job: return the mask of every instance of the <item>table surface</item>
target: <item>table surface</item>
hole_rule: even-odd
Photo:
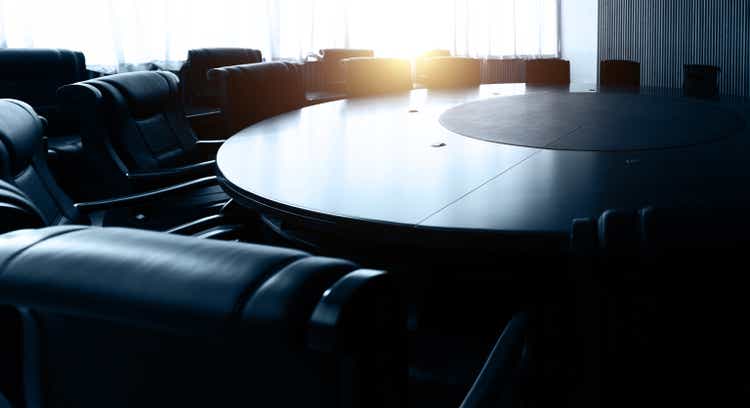
[[[697,120],[686,129],[684,116],[674,116],[674,126],[664,125],[665,109],[643,110],[608,110],[568,109],[565,116],[553,115],[559,126],[545,126],[543,116],[526,116],[501,110],[497,112],[507,130],[509,121],[516,121],[519,129],[536,127],[538,132],[563,130],[596,119],[591,132],[586,132],[588,143],[599,138],[604,142],[629,122],[639,124],[627,132],[654,125],[649,120],[661,117],[656,133],[663,144],[673,138],[680,147],[608,151],[548,146],[542,148],[505,144],[454,133],[441,124],[440,118],[447,110],[473,101],[509,98],[498,106],[533,104],[542,95],[555,95],[558,103],[565,103],[565,95],[595,92],[590,86],[557,88],[528,87],[523,84],[496,84],[458,90],[416,90],[406,93],[344,100],[316,105],[277,116],[246,128],[225,142],[217,154],[219,180],[240,203],[271,209],[287,216],[421,229],[487,231],[495,233],[533,233],[568,234],[572,218],[596,216],[608,208],[639,208],[647,205],[676,206],[746,207],[749,202],[748,183],[750,179],[750,133],[746,124],[750,118],[750,105],[740,100],[690,103],[690,115],[704,115],[700,105],[705,103],[706,121]],[[685,105],[686,100],[670,91],[640,90],[640,96],[629,93],[588,94],[587,98],[601,97],[602,104],[647,101],[649,107]],[[688,130],[716,119],[717,109],[738,120],[730,126],[721,123],[698,128],[699,132],[727,132],[720,137],[688,138],[696,143],[682,143]],[[549,140],[557,140],[560,135],[550,135]]]

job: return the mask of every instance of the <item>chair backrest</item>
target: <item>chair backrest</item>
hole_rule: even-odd
[[[356,58],[350,58],[343,60],[346,74],[347,92],[348,96],[358,96],[407,91],[412,89],[411,70],[411,66],[408,60],[392,58],[379,58],[360,57]]]
[[[138,230],[68,226],[14,232],[0,237],[0,303],[16,306],[24,321],[24,388],[28,406],[77,407],[179,406],[184,407],[229,406],[293,407],[390,406],[380,393],[396,372],[374,374],[374,365],[363,364],[365,356],[372,358],[382,351],[393,351],[395,331],[406,321],[397,308],[391,308],[394,292],[388,273],[360,269],[353,263],[337,259],[313,257],[298,251],[264,246],[208,240]],[[323,350],[309,346],[330,340],[333,349]]]
[[[56,91],[59,87],[87,79],[86,62],[83,54],[75,51],[52,49],[0,49],[0,98],[7,98],[21,100],[29,104],[41,115],[49,120],[49,132],[53,134],[60,134],[75,128],[75,123],[57,107]]]
[[[25,194],[21,190],[7,182],[0,180],[0,233],[4,233],[26,228],[38,228],[46,225],[42,213]]]
[[[85,223],[89,222],[75,208],[71,200],[58,186],[46,163],[46,153],[42,141],[44,134],[43,124],[32,107],[25,103],[17,100],[3,99],[0,103],[0,179],[10,183],[25,194],[34,204],[43,217],[46,225],[56,225],[72,223]]]
[[[536,59],[526,61],[526,83],[532,85],[566,85],[570,83],[570,65],[569,61],[560,59]]]
[[[743,321],[747,304],[744,277],[735,266],[744,262],[748,239],[746,232],[750,226],[750,220],[745,209],[669,208],[648,207],[640,210],[607,210],[598,220],[598,251],[591,275],[601,289],[600,299],[604,299],[600,323],[606,332],[598,361],[607,372],[604,376],[609,399],[629,404],[646,396],[655,401],[673,403],[687,384],[694,390],[684,399],[706,401],[721,397],[722,401],[747,400],[744,383],[734,381],[733,373],[750,363],[750,353],[746,352],[747,332],[738,322]],[[641,390],[623,399],[624,391],[633,389]],[[577,230],[588,236],[579,221]],[[586,276],[577,271],[577,276]]]
[[[603,87],[615,87],[636,88],[640,87],[640,63],[632,61],[622,60],[604,60],[600,62],[600,85]]]
[[[374,51],[369,49],[321,49],[320,53],[322,57],[322,63],[325,86],[327,90],[337,92],[346,92],[346,75],[342,60],[349,58],[362,57],[374,57]]]
[[[481,82],[480,60],[474,58],[456,57],[434,57],[423,60],[424,76],[424,84],[429,88],[444,88],[467,87],[478,86]]]
[[[683,89],[685,96],[708,99],[719,97],[718,75],[721,71],[720,67],[709,65],[687,64],[684,67]]]
[[[220,102],[220,95],[215,85],[208,80],[208,71],[213,68],[263,62],[261,50],[238,48],[204,48],[189,50],[187,59],[180,71],[180,76],[184,99],[187,105],[198,107],[218,107]]]
[[[220,104],[225,122],[226,134],[231,135],[250,125],[279,114],[300,108],[304,105],[305,96],[302,73],[300,68],[297,64],[281,62],[263,62],[263,63],[240,65],[213,69],[209,71],[209,78],[215,81],[222,95]]]
[[[435,57],[451,57],[451,53],[450,50],[442,49],[435,49],[423,53],[415,59],[415,74],[416,82],[421,83],[426,79],[425,64],[425,60]]]
[[[69,85],[60,89],[59,98],[67,105],[74,106],[82,125],[82,139],[87,158],[100,161],[96,167],[103,169],[116,166],[109,179],[134,171],[144,171],[190,164],[195,161],[196,144],[197,138],[185,117],[179,90],[179,81],[176,75],[162,71],[143,71],[113,75]],[[127,185],[121,182],[117,185]]]

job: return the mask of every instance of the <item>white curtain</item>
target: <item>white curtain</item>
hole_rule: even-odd
[[[437,48],[449,49],[456,55],[480,57],[558,56],[558,9],[560,0],[67,0],[0,0],[0,47],[66,48],[83,51],[90,66],[110,69],[122,69],[130,64],[156,62],[169,65],[184,60],[189,49],[204,47],[241,47],[261,49],[267,59],[302,58],[323,48],[347,47],[374,49],[379,56],[413,57],[424,51]]]

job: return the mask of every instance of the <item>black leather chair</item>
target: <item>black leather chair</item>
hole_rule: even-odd
[[[113,75],[65,86],[58,91],[60,100],[76,112],[82,124],[82,137],[88,168],[96,174],[100,188],[79,191],[74,194],[77,198],[91,200],[109,196],[129,194],[214,174],[215,154],[223,140],[199,140],[186,120],[179,92],[179,80],[175,74],[159,71],[145,71]]]
[[[428,88],[448,88],[475,87],[480,85],[481,81],[480,60],[474,58],[456,57],[432,57],[423,59],[423,83]]]
[[[238,48],[205,48],[189,50],[187,59],[180,70],[180,80],[185,108],[185,112],[192,127],[201,138],[225,138],[231,135],[221,133],[223,120],[220,106],[221,102],[219,89],[216,84],[208,79],[208,71],[213,68],[263,62],[261,50]]]
[[[526,313],[521,312],[516,314],[506,326],[498,339],[469,391],[459,408],[479,408],[523,406],[522,402],[524,350],[528,331],[529,319]]]
[[[530,85],[566,85],[570,84],[570,65],[569,61],[561,59],[535,59],[526,61],[526,83]]]
[[[92,202],[74,204],[67,194],[56,183],[46,163],[46,153],[42,145],[43,127],[42,122],[30,106],[20,101],[10,100],[0,100],[0,180],[4,180],[23,192],[31,201],[43,218],[45,225],[85,224],[129,226],[152,229],[167,229],[179,233],[196,233],[224,225],[226,218],[218,211],[226,204],[223,193],[213,198],[204,191],[206,187],[212,187],[216,182],[216,176],[205,177],[151,191]],[[216,237],[236,233],[239,227],[216,232]],[[95,188],[96,184],[83,184],[84,187]],[[202,191],[209,196],[194,196]],[[190,222],[182,227],[174,226]],[[208,205],[216,200],[216,204]]]
[[[716,66],[709,65],[689,64],[684,64],[683,92],[685,96],[706,99],[715,99],[719,97],[718,76],[721,72],[721,68]]]
[[[76,407],[250,406],[273,407],[404,407],[406,371],[403,349],[405,319],[390,273],[361,269],[349,261],[314,257],[299,251],[263,246],[196,239],[138,230],[70,226],[30,230],[23,230],[0,236],[0,303],[14,306],[23,323],[23,393],[25,406]]]
[[[0,234],[25,228],[36,228],[45,226],[44,218],[40,211],[36,208],[31,201],[21,190],[7,182],[0,180]]]
[[[279,114],[303,107],[306,103],[302,72],[299,64],[280,62],[266,62],[262,63],[232,66],[213,69],[209,71],[209,78],[216,83],[221,95],[221,107],[223,114],[226,134],[232,135],[250,125]]]
[[[369,49],[360,49],[334,48],[332,49],[324,49],[320,50],[321,62],[324,74],[325,90],[330,92],[346,94],[347,90],[345,69],[342,63],[344,59],[360,57],[374,57],[374,51]]]
[[[0,302],[0,352],[0,408],[20,407],[23,399],[21,385],[22,359],[23,341],[20,335],[22,331],[21,322],[14,310]],[[0,234],[26,228],[39,228],[45,225],[43,217],[23,192],[7,182],[0,180]],[[14,401],[15,405],[11,405],[10,401]]]
[[[260,50],[239,48],[206,48],[189,50],[187,59],[180,71],[180,76],[187,115],[215,111],[220,109],[220,92],[216,85],[208,80],[208,71],[214,68],[262,62],[263,58]]]
[[[58,49],[0,49],[0,98],[8,98],[21,100],[31,105],[37,112],[48,120],[47,142],[56,172],[66,176],[75,177],[80,171],[78,164],[82,157],[79,123],[65,108],[57,103],[56,92],[59,87],[88,79],[89,75],[86,66],[85,56],[80,52]]]
[[[640,88],[640,63],[632,61],[622,60],[604,60],[600,62],[600,84],[602,87],[619,88]]]
[[[587,392],[602,392],[598,406],[630,406],[645,402],[652,406],[679,403],[693,403],[727,405],[732,401],[747,401],[746,382],[732,375],[750,362],[750,353],[746,352],[747,335],[741,326],[748,303],[745,295],[744,278],[738,276],[734,265],[743,262],[750,220],[745,210],[684,208],[669,209],[648,207],[641,210],[607,210],[596,220],[577,220],[574,224],[574,246],[589,254],[591,274],[575,269],[572,276],[586,277],[596,283],[587,286],[596,288],[598,303],[590,306],[601,308],[598,319],[590,322],[597,333],[599,344],[590,344],[587,350],[599,350],[595,359],[600,366],[601,388]]]
[[[411,65],[408,60],[392,58],[378,58],[358,57],[356,58],[349,58],[342,61],[346,73],[347,95],[354,97],[412,90]]]
[[[77,123],[66,114],[57,103],[56,92],[59,87],[88,79],[85,57],[82,53],[68,50],[48,49],[0,49],[0,98],[8,98],[21,100],[31,105],[41,115],[48,119],[50,142],[51,148],[57,146],[59,137],[67,137],[66,142],[76,143],[69,138],[77,135]],[[69,148],[63,145],[59,147]]]
[[[424,84],[426,79],[428,75],[425,64],[427,60],[431,58],[438,57],[450,57],[452,53],[448,50],[442,49],[435,49],[423,53],[415,59],[415,82],[419,84]]]

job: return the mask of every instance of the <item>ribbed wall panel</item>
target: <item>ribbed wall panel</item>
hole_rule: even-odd
[[[520,83],[525,82],[525,60],[519,59],[483,59],[481,66],[481,79],[482,83]]]
[[[599,22],[598,27],[599,59],[626,59],[641,62],[641,80],[643,86],[679,88],[683,85],[683,64],[705,64],[719,66],[723,71],[719,77],[720,93],[729,95],[750,96],[750,0],[599,0]]]

